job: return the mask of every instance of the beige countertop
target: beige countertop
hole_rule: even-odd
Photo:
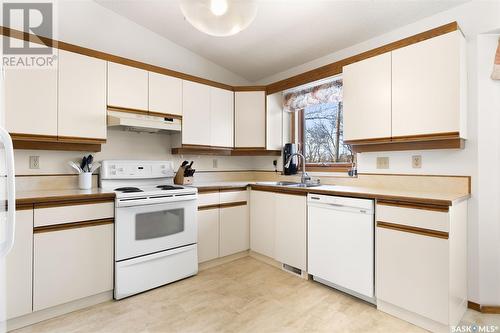
[[[303,188],[280,186],[273,185],[274,182],[259,182],[253,181],[243,182],[240,181],[236,182],[207,182],[192,185],[198,188],[199,192],[208,191],[219,189],[235,188],[249,186],[255,189],[287,193],[310,193],[365,198],[383,200],[400,201],[412,203],[445,206],[450,206],[457,202],[469,198],[471,194],[435,193],[431,193],[390,189],[371,188],[367,187],[351,186],[323,185],[315,187]]]

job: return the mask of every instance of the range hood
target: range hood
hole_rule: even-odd
[[[126,112],[114,111],[108,110],[107,117],[107,127],[116,127],[135,132],[145,132],[149,133],[166,132],[177,133],[181,131],[181,120],[176,118],[153,116]]]

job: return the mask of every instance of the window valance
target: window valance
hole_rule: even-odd
[[[500,80],[500,41],[499,39],[499,44],[497,48],[494,64],[494,68],[493,71],[492,76],[491,76],[493,80]]]
[[[285,93],[284,98],[284,109],[288,112],[295,112],[304,109],[309,106],[320,104],[339,103],[342,99],[342,79],[333,81],[309,88]]]

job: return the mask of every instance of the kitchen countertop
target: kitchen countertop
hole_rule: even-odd
[[[39,203],[43,203],[67,201],[92,200],[105,199],[114,200],[115,195],[114,192],[106,191],[98,188],[94,188],[89,190],[81,190],[77,189],[67,190],[47,190],[25,191],[20,191],[16,192],[16,205],[26,205]]]
[[[455,203],[469,198],[471,194],[435,193],[430,193],[388,189],[382,189],[354,186],[323,185],[315,187],[304,188],[281,186],[273,185],[274,182],[268,182],[264,181],[260,182],[252,181],[247,182],[210,182],[195,184],[192,185],[197,187],[200,193],[213,190],[235,188],[247,186],[251,186],[252,189],[273,191],[285,193],[308,193],[332,195],[395,201],[441,206],[450,206]]]

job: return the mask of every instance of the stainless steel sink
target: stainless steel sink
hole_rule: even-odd
[[[302,183],[298,182],[282,181],[278,181],[276,182],[258,182],[257,185],[264,185],[277,186],[296,187],[311,187],[320,186],[320,184],[318,183]]]

